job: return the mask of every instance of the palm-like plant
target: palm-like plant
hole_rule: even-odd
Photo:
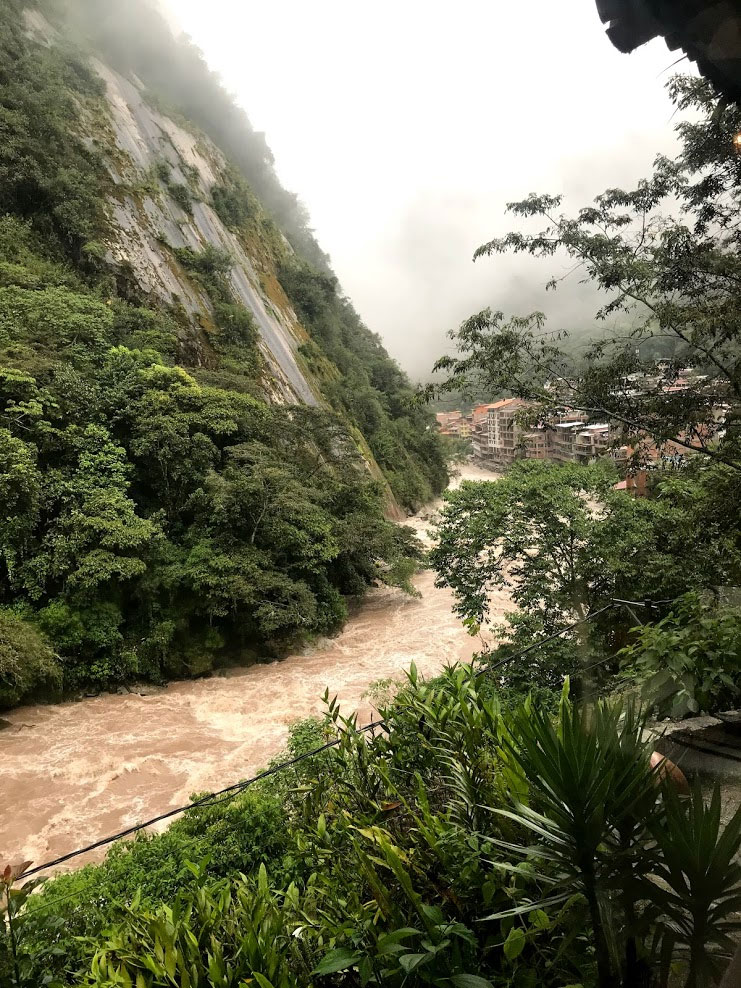
[[[671,960],[679,958],[687,962],[686,988],[703,988],[717,980],[733,947],[732,933],[741,927],[734,915],[741,911],[741,808],[723,828],[719,788],[707,805],[697,785],[689,800],[682,800],[660,777],[661,767],[651,767],[651,751],[643,739],[644,717],[637,708],[613,702],[577,707],[564,699],[557,722],[542,710],[527,704],[513,716],[505,753],[518,762],[529,784],[529,803],[514,801],[514,810],[496,809],[537,838],[519,845],[489,836],[491,843],[543,862],[543,880],[551,890],[539,903],[532,900],[488,918],[497,919],[564,902],[575,893],[582,894],[588,910],[600,988],[613,988],[621,981],[626,988],[649,983],[650,971],[642,946],[652,933],[654,956],[658,954],[661,986],[666,987]]]
[[[741,911],[741,864],[738,859],[741,842],[741,807],[723,827],[721,820],[721,794],[717,784],[709,803],[705,803],[699,784],[695,784],[689,800],[681,800],[670,790],[664,794],[664,813],[652,821],[651,830],[656,842],[657,852],[653,885],[650,895],[661,914],[658,918],[656,943],[661,945],[661,985],[665,986],[668,979],[669,963],[675,952],[687,961],[686,988],[701,988],[716,982],[736,945],[730,934],[739,929],[739,921],[731,916]]]
[[[577,707],[564,700],[557,724],[542,710],[526,705],[514,715],[506,748],[521,766],[530,786],[530,804],[516,803],[514,810],[497,810],[537,837],[535,846],[503,845],[546,863],[545,876],[552,887],[546,901],[554,905],[566,901],[577,892],[586,900],[594,944],[599,986],[607,988],[617,985],[620,967],[631,967],[631,978],[636,978],[637,960],[634,939],[637,922],[634,905],[640,876],[650,854],[645,821],[657,798],[655,776],[642,736],[643,717],[631,707],[624,711],[619,705],[600,702],[592,707]],[[535,908],[531,901],[509,912],[516,913]],[[618,946],[626,943],[624,954]]]

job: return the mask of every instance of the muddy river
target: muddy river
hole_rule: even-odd
[[[469,637],[452,611],[452,594],[434,586],[434,573],[424,570],[413,581],[422,596],[416,599],[392,588],[376,588],[358,605],[342,632],[282,661],[230,670],[207,679],[177,682],[148,694],[108,694],[76,702],[22,707],[2,716],[0,738],[3,798],[0,814],[0,859],[24,858],[39,864],[185,802],[192,793],[222,787],[256,772],[284,747],[291,723],[323,710],[321,698],[327,686],[346,710],[358,710],[363,722],[373,714],[369,688],[380,680],[399,679],[413,660],[423,675],[434,674],[449,662],[469,659],[481,642]],[[433,508],[408,521],[424,537]],[[495,480],[492,474],[466,466],[464,477]],[[493,602],[493,618],[509,608],[504,595]],[[74,860],[76,865],[102,858],[101,852]]]

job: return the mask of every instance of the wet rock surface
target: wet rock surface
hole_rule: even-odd
[[[105,83],[111,114],[113,145],[105,150],[109,171],[118,191],[111,202],[114,236],[109,245],[109,259],[115,264],[128,266],[141,288],[168,303],[179,302],[192,319],[194,333],[198,334],[203,317],[210,319],[210,301],[192,284],[167,247],[189,247],[198,251],[210,246],[230,254],[234,261],[230,279],[235,298],[253,314],[261,336],[261,347],[281,400],[316,405],[318,400],[295,358],[299,341],[293,331],[289,312],[283,313],[263,295],[253,259],[209,205],[210,192],[227,166],[222,153],[202,135],[194,136],[177,123],[148,104],[144,93],[131,81],[95,59],[94,67]],[[192,212],[188,213],[161,187],[156,198],[144,192],[131,194],[159,163],[168,165],[173,183],[188,187],[193,193]]]

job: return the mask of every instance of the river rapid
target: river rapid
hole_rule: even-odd
[[[74,702],[22,707],[2,716],[0,735],[3,799],[0,814],[0,860],[23,859],[41,863],[186,802],[193,792],[217,789],[255,773],[284,747],[292,722],[323,711],[322,695],[327,687],[347,712],[357,710],[362,723],[374,714],[369,688],[380,680],[400,679],[413,661],[422,675],[434,675],[451,662],[469,660],[482,642],[469,636],[453,612],[451,592],[434,587],[434,572],[422,571],[413,580],[422,597],[413,598],[393,588],[375,588],[357,605],[341,633],[280,661],[224,671],[206,679],[176,682],[147,694],[106,694]],[[425,539],[435,504],[407,522]],[[467,465],[453,485],[464,479],[496,480],[495,474]],[[492,601],[492,620],[510,609],[506,594],[497,594]],[[75,859],[72,867],[103,858],[104,850]]]

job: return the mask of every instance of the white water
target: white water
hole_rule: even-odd
[[[482,643],[469,637],[452,611],[452,594],[434,586],[434,573],[424,570],[413,580],[422,597],[416,599],[390,588],[375,588],[359,605],[339,635],[279,662],[231,670],[208,679],[176,682],[150,696],[107,694],[83,701],[20,708],[4,716],[8,726],[0,732],[3,796],[0,814],[0,860],[26,859],[41,863],[183,803],[195,792],[220,788],[256,772],[284,747],[290,723],[323,710],[322,696],[326,687],[339,697],[345,711],[357,710],[363,723],[373,715],[367,688],[381,679],[400,678],[413,661],[422,675],[433,675],[452,662],[469,659]],[[423,538],[433,506],[409,522]],[[492,618],[509,609],[507,597],[501,593],[492,600]],[[495,479],[492,474],[466,466],[464,478]],[[103,857],[102,852],[75,859],[72,867]]]

